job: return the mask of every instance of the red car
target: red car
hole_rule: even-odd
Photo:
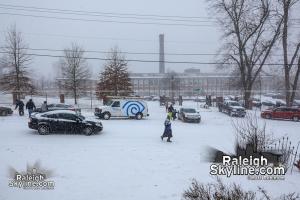
[[[270,109],[261,112],[261,116],[262,118],[271,119],[283,119],[288,120],[299,121],[300,117],[300,108],[283,107],[280,107],[276,108]]]

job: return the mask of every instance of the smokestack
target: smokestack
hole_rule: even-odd
[[[165,73],[165,60],[164,45],[164,34],[160,34],[159,37],[159,73]]]

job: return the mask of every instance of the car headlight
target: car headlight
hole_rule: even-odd
[[[236,112],[238,110],[236,109],[232,109],[233,112]]]

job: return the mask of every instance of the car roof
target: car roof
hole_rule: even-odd
[[[78,114],[74,111],[66,110],[56,110],[54,111],[50,111],[42,113],[40,114],[61,114],[62,113],[73,114],[77,115]]]
[[[237,101],[229,100],[224,101],[227,103],[239,103]]]
[[[181,107],[181,109],[192,109],[197,110],[195,108],[189,107]]]

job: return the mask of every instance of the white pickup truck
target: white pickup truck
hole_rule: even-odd
[[[146,102],[141,100],[125,99],[114,99],[109,101],[108,101],[105,105],[95,108],[95,113],[94,111],[95,116],[99,117],[99,118],[107,120],[111,118],[112,117],[117,117],[134,118],[139,120],[143,118],[144,117],[149,116],[148,111],[148,107]]]

